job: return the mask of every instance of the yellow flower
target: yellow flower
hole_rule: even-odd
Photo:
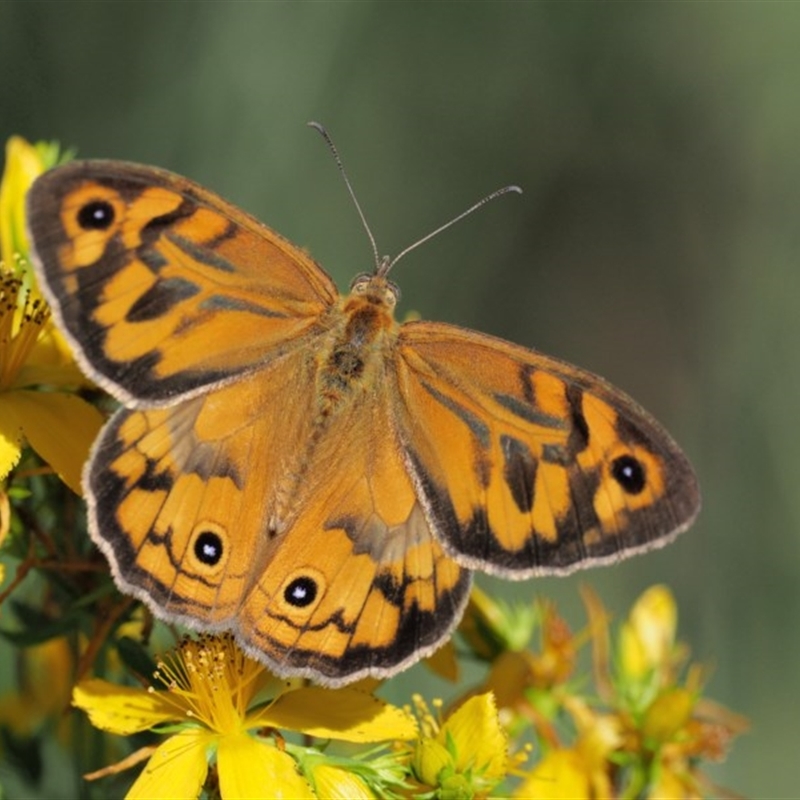
[[[80,494],[80,476],[83,463],[103,421],[100,412],[68,390],[87,384],[71,357],[64,341],[53,325],[49,308],[35,286],[26,259],[27,250],[22,213],[24,196],[32,181],[45,167],[45,162],[34,147],[15,136],[8,142],[6,166],[0,186],[0,245],[4,260],[0,262],[0,480],[4,479],[18,462],[26,442],[52,467],[72,490]]]
[[[73,691],[73,704],[87,712],[94,726],[121,736],[168,725],[172,734],[156,748],[126,797],[131,798],[166,796],[173,798],[198,798],[206,780],[210,763],[216,765],[221,798],[274,797],[311,798],[315,795],[278,731],[297,731],[310,736],[358,743],[412,739],[417,729],[409,714],[355,688],[329,690],[276,679],[261,665],[243,654],[228,635],[186,639],[176,651],[159,664],[157,676],[169,688],[162,690],[122,687],[97,679],[82,681]]]
[[[628,619],[621,627],[619,641],[619,662],[622,673],[628,677],[636,679],[645,678],[654,671],[666,672],[671,668],[675,649],[675,639],[677,627],[677,608],[674,598],[668,588],[662,585],[655,585],[646,590],[638,599],[631,610]]]
[[[472,797],[484,794],[506,777],[508,764],[508,747],[506,735],[501,726],[493,694],[487,693],[469,698],[440,725],[429,712],[421,697],[415,696],[415,702],[422,725],[422,735],[415,747],[412,762],[414,773],[420,782],[437,790],[437,797],[448,798]]]
[[[677,797],[689,799],[705,794],[697,789],[705,780],[698,768],[701,760],[722,759],[731,738],[746,729],[746,721],[702,698],[703,668],[695,664],[684,670],[688,649],[677,640],[677,610],[675,601],[667,586],[657,585],[646,590],[637,600],[619,631],[614,674],[608,670],[608,616],[596,596],[585,594],[592,622],[593,660],[598,693],[614,713],[595,717],[605,719],[616,738],[600,737],[594,760],[596,766],[605,760],[607,776],[613,774],[622,796],[657,798]],[[568,709],[576,721],[579,732],[578,746],[583,745],[583,756],[587,755],[586,727],[575,713],[577,698],[572,698]],[[598,796],[600,772],[598,768],[592,790]]]
[[[565,697],[571,692],[568,683],[574,673],[580,640],[559,615],[552,603],[538,601],[531,607],[535,613],[535,648],[522,650],[505,649],[493,659],[487,677],[476,692],[492,692],[499,709],[502,723],[512,735],[516,735],[533,722],[539,736],[554,742],[557,737],[553,724]]]
[[[660,694],[650,705],[645,712],[641,725],[641,733],[647,747],[654,750],[673,739],[687,724],[691,718],[695,703],[697,698],[694,693],[680,686],[667,689]]]

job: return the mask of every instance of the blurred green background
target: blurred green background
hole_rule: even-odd
[[[800,694],[800,420],[800,310],[800,5],[791,3],[565,3],[1,2],[0,7],[0,137],[56,138],[88,157],[110,157],[155,164],[189,176],[226,196],[312,252],[344,289],[353,275],[372,266],[369,245],[324,144],[304,123],[317,118],[332,131],[383,252],[395,253],[500,184],[519,183],[525,195],[501,199],[417,251],[394,274],[404,293],[404,309],[490,332],[587,366],[630,392],[670,428],[697,466],[705,507],[694,529],[670,548],[621,565],[564,579],[512,585],[506,594],[524,598],[538,591],[554,597],[576,627],[582,623],[578,584],[588,580],[617,613],[623,613],[643,588],[661,580],[674,588],[681,611],[681,634],[697,658],[714,666],[708,695],[751,717],[753,727],[712,776],[743,794],[760,797],[797,796],[797,701]]]

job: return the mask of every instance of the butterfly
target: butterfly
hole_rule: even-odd
[[[106,556],[119,589],[144,601],[157,617],[205,630],[230,630],[242,648],[281,676],[304,676],[331,687],[369,676],[388,678],[444,644],[463,614],[474,569],[510,579],[568,572],[662,546],[690,525],[700,508],[699,489],[690,463],[665,430],[629,397],[592,373],[498,338],[444,323],[395,320],[398,289],[387,277],[392,261],[378,261],[372,273],[357,276],[345,296],[311,256],[241,210],[188,179],[152,167],[114,161],[76,161],[42,174],[28,194],[27,213],[32,258],[42,288],[84,371],[121,403],[93,445],[83,478],[91,537]]]

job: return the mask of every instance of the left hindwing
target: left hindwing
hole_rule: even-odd
[[[688,460],[663,428],[626,395],[591,373],[492,337],[441,323],[413,322],[402,326],[397,353],[398,394],[396,414],[409,468],[433,529],[447,550],[460,563],[509,578],[570,571],[599,562],[615,561],[639,551],[664,545],[689,526],[701,506],[697,482]]]

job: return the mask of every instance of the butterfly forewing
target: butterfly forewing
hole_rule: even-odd
[[[160,404],[250,372],[295,346],[298,340],[311,333],[338,294],[331,280],[308,256],[262,224],[188,180],[161,171],[120,162],[75,162],[39,177],[28,196],[28,217],[33,249],[45,291],[89,374],[128,405]]]
[[[410,468],[434,528],[450,553],[464,564],[508,577],[564,572],[594,563],[617,560],[638,551],[665,544],[691,523],[699,509],[699,493],[691,465],[666,432],[631,399],[596,376],[559,361],[485,335],[444,324],[420,322],[403,325],[398,352],[398,413]]]

